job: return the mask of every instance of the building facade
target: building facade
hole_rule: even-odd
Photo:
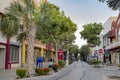
[[[107,37],[109,41],[107,47],[106,45],[106,49],[109,53],[110,51],[111,57],[111,63],[116,64],[120,64],[120,12],[117,18],[117,20],[113,21],[112,20],[111,29],[107,34],[109,35]]]
[[[118,55],[116,51],[113,50],[113,46],[114,48],[113,43],[117,42],[116,41],[116,37],[117,33],[116,34],[117,26],[116,25],[117,17],[111,17],[105,22],[104,26],[103,35],[103,48],[105,53],[104,58],[104,62],[108,63],[117,64],[118,63],[117,60],[118,59],[117,56]]]

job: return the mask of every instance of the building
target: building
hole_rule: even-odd
[[[113,42],[115,42],[115,32],[114,31],[116,27],[115,28],[116,24],[117,17],[111,17],[104,23],[103,28],[104,28],[103,33],[103,49],[105,54],[104,55],[104,62],[109,63],[117,63],[114,61],[115,53],[114,55],[112,51],[111,53],[110,47]]]
[[[108,34],[107,38],[108,36],[109,43],[106,47],[106,49],[111,55],[111,63],[116,64],[120,64],[120,29],[119,31],[120,27],[120,12],[117,18],[117,20],[113,21],[112,22],[110,31],[106,34]]]

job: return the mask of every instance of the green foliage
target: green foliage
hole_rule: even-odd
[[[103,28],[102,29],[102,25],[100,22],[99,24],[95,23],[91,23],[89,24],[83,25],[83,29],[84,27],[83,31],[80,32],[81,36],[81,38],[85,39],[86,40],[87,40],[88,45],[93,47],[97,45],[99,46],[100,44],[100,37],[99,36]]]
[[[38,68],[36,69],[35,70],[36,74],[39,76],[40,75],[44,75],[49,73],[50,69],[51,68]]]
[[[119,69],[120,68],[120,64],[118,64]]]
[[[50,68],[44,68],[44,74],[48,74],[50,70]]]
[[[44,69],[42,68],[39,68],[35,69],[36,74],[39,75],[43,75],[44,73]]]
[[[74,62],[71,60],[69,60],[69,64],[72,64]]]
[[[95,66],[96,65],[103,62],[100,61],[98,60],[92,60],[92,62]]]
[[[78,45],[71,45],[70,49],[69,47],[70,54],[74,53],[75,55],[75,57],[77,57],[79,48]]]
[[[120,8],[120,0],[97,0],[100,2],[106,2],[109,8],[111,8],[113,10],[119,10]]]
[[[16,72],[16,76],[17,74],[18,78],[22,78],[26,77],[26,70],[24,69],[17,69]]]
[[[79,50],[80,55],[81,59],[87,59],[85,58],[89,55],[90,51],[89,46],[87,45],[83,45]]]
[[[88,63],[95,66],[96,67],[101,67],[97,64],[99,64],[103,62],[99,60],[92,60],[88,61]]]
[[[70,18],[65,16],[64,13],[65,12],[60,12],[59,7],[56,6],[56,5],[48,3],[46,3],[44,4],[41,5],[41,10],[40,23],[39,21],[40,25],[38,28],[37,35],[37,37],[35,38],[42,40],[42,42],[46,43],[50,43],[48,42],[55,44],[55,43],[59,43],[60,45],[61,41],[64,41],[65,37],[69,34],[73,35],[72,36],[71,38],[70,36],[70,41],[74,42],[73,41],[74,38],[75,40],[75,36],[74,33],[76,30],[76,24],[74,24]],[[40,29],[40,33],[39,31]]]
[[[60,68],[60,65],[56,63],[54,63],[53,66],[55,66],[57,69]]]
[[[3,16],[1,21],[0,28],[1,31],[3,36],[11,38],[9,37],[11,37],[17,34],[17,33],[19,26],[19,19],[18,19],[13,15],[9,14],[5,14],[7,15]]]
[[[58,60],[58,65],[59,63],[60,67],[64,67],[65,65],[65,61],[61,60],[59,62]]]

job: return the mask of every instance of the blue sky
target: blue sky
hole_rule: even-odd
[[[51,3],[53,3],[59,7],[60,7],[60,10],[65,12],[65,15],[70,17],[73,22],[77,24],[77,28],[78,28],[75,34],[77,38],[75,41],[75,45],[76,44],[80,47],[84,44],[86,44],[86,41],[80,38],[80,35],[79,33],[82,29],[83,31],[82,25],[89,23],[93,23],[95,22],[100,23],[101,21],[104,25],[104,23],[109,17],[114,16],[118,16],[119,11],[118,13],[118,11],[114,11],[107,7],[108,6],[104,3],[101,3],[96,0],[47,0]]]

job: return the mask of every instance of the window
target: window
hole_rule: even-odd
[[[19,47],[17,46],[10,46],[10,52],[9,61],[10,63],[19,62]]]
[[[118,30],[118,40],[120,40],[120,30]]]

